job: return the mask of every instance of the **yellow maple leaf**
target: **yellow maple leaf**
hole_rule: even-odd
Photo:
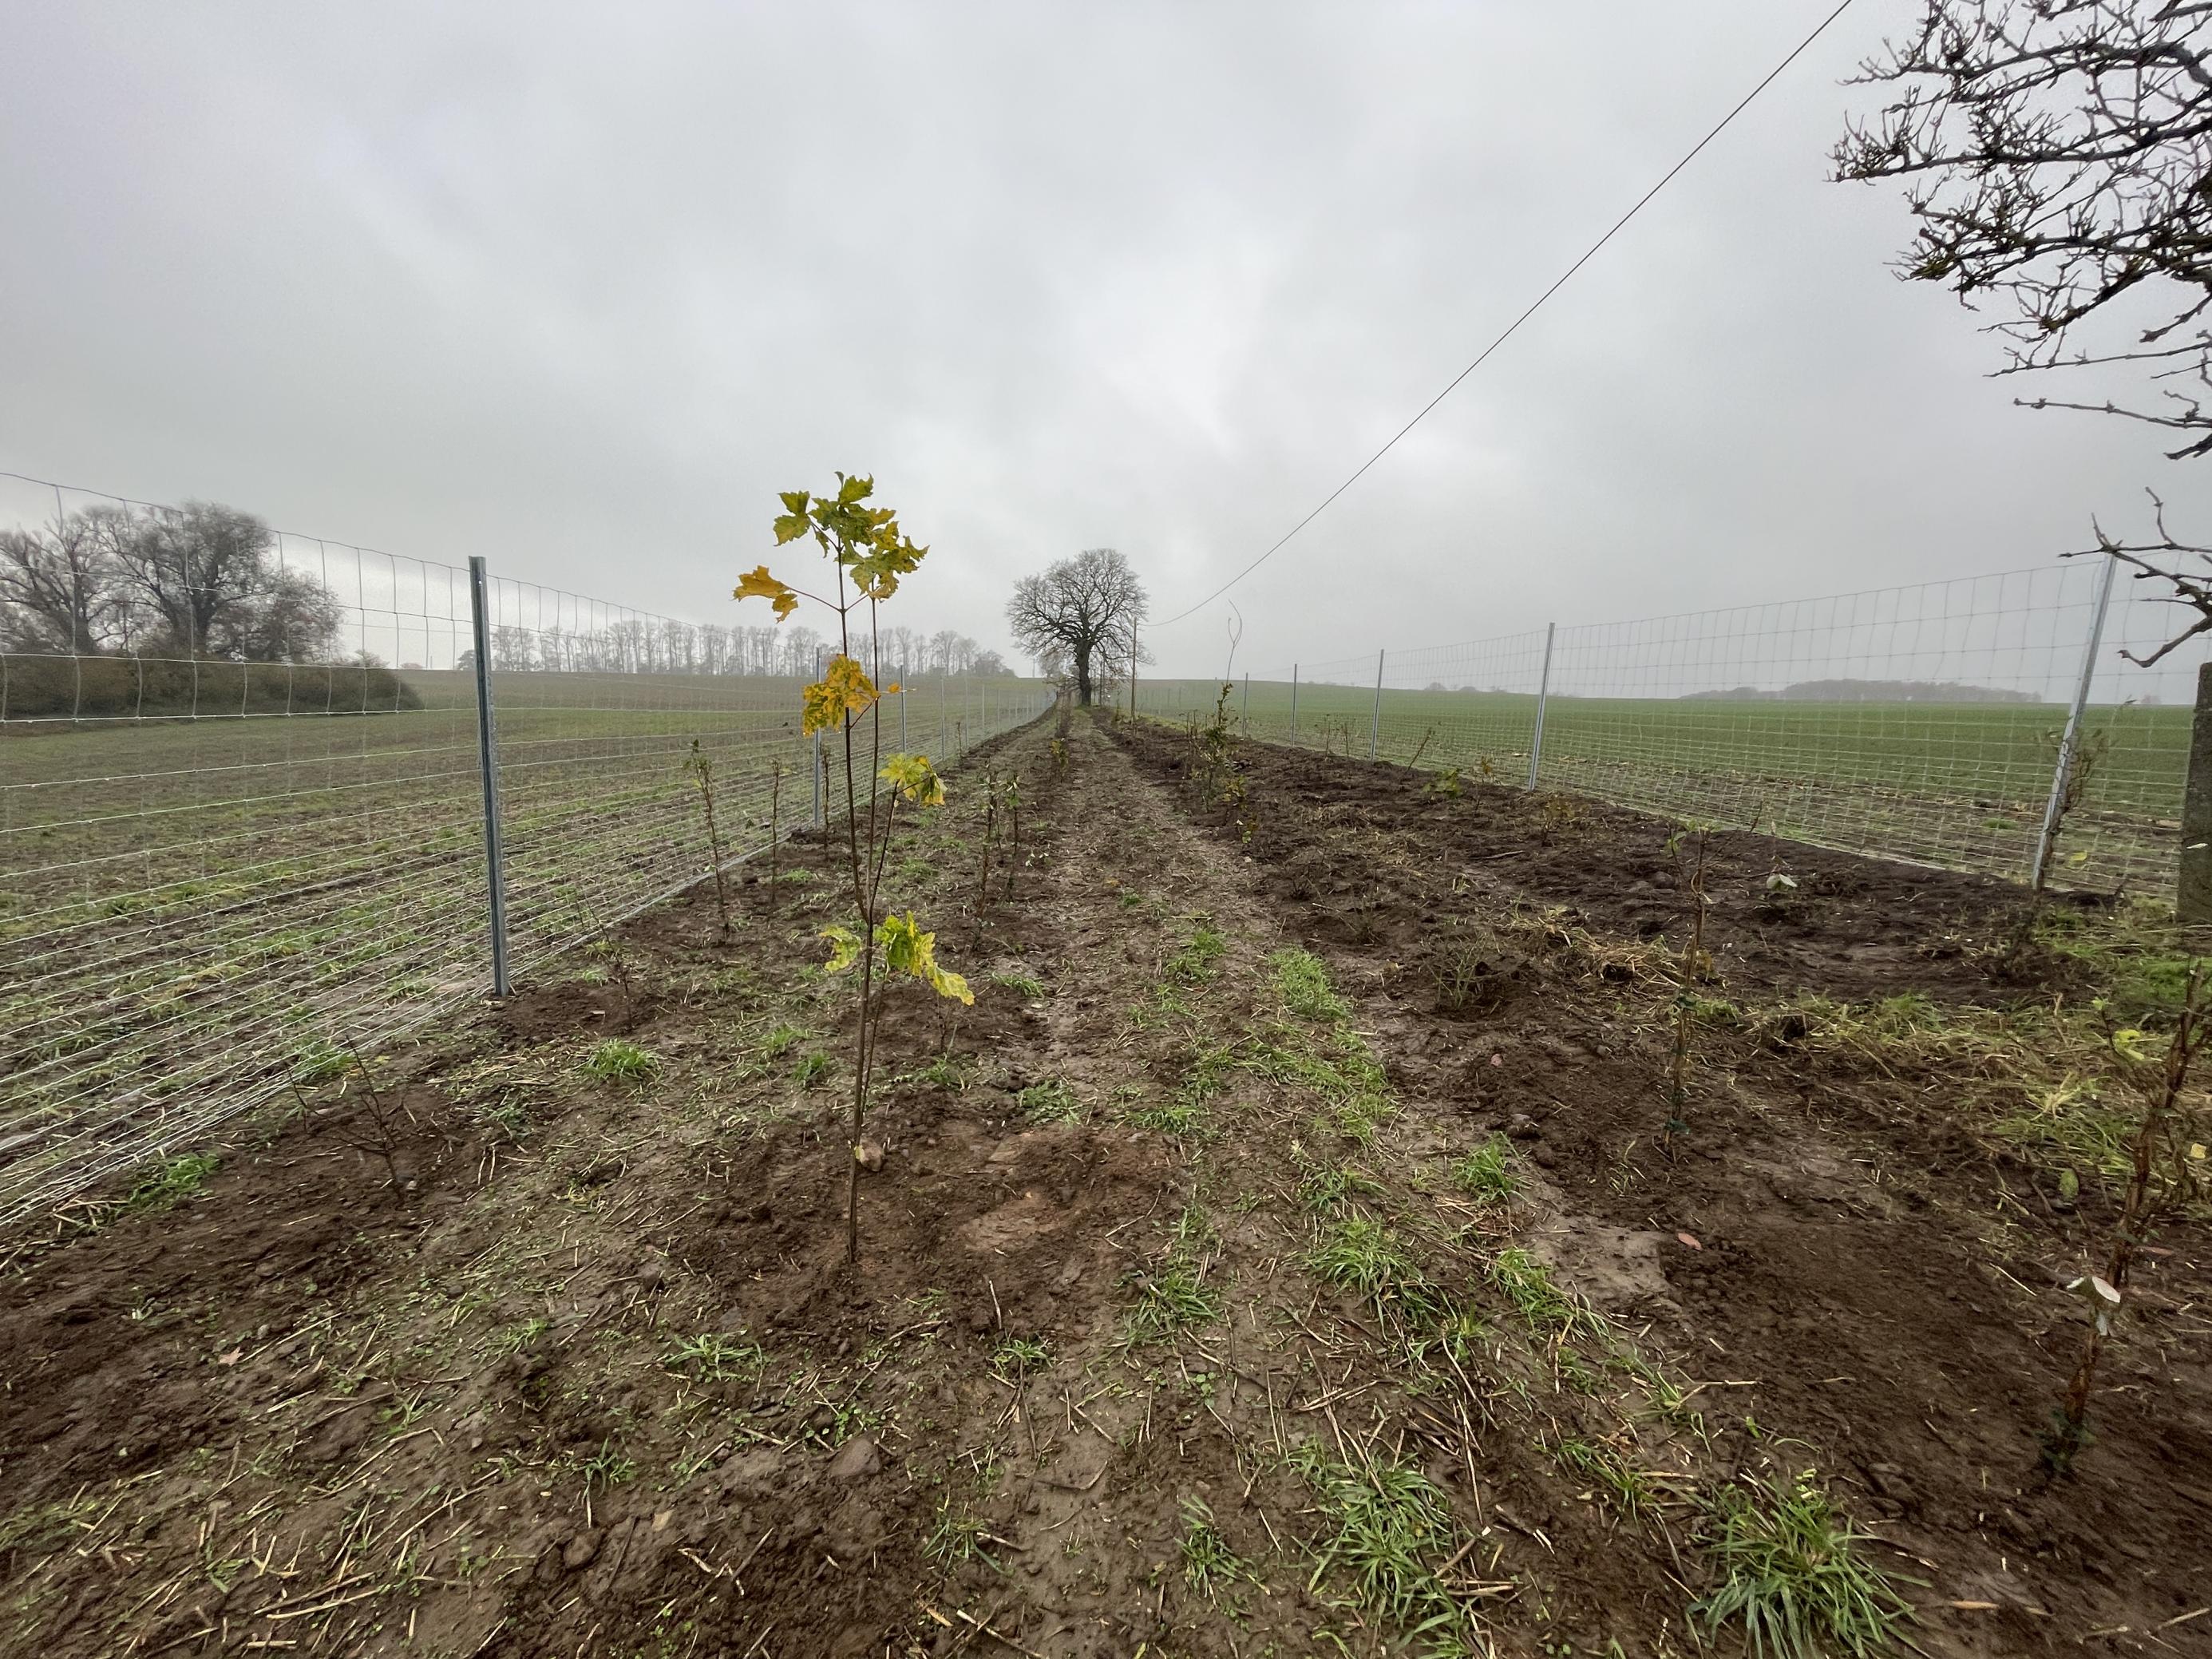
[[[779,623],[797,609],[799,599],[795,591],[770,574],[763,564],[741,577],[732,596],[741,600],[753,596],[770,599]]]
[[[823,681],[805,686],[803,696],[802,736],[836,725],[840,720],[862,714],[878,700],[878,694],[857,659],[842,653],[832,659]]]

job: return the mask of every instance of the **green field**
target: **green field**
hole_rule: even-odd
[[[327,1059],[335,1042],[372,1043],[490,985],[480,775],[472,682],[459,673],[409,673],[404,712],[6,723],[0,747],[0,1212],[135,1163],[283,1085],[287,1066]],[[798,735],[799,681],[732,677],[502,673],[494,676],[512,959],[517,975],[708,869],[711,860],[697,783],[684,767],[695,738],[713,763],[725,857],[767,844],[773,805],[780,830],[808,822],[814,810],[811,743]],[[1048,696],[1036,681],[924,681],[884,706],[884,740],[954,759],[986,737],[1034,717]]]
[[[2064,708],[2057,705],[1551,697],[1547,705],[1540,784],[1687,821],[1761,830],[1838,848],[2026,879],[2047,797]],[[2092,758],[2082,800],[2061,836],[2055,880],[2170,895],[2174,878],[2191,715],[2185,708],[2091,707],[2085,722]],[[1507,784],[1527,784],[1537,700],[1511,694],[1385,689],[1380,701],[1378,758],[1431,769],[1454,767]],[[1250,736],[1366,757],[1377,725],[1372,688],[1300,684],[1273,682],[1235,683],[1228,710]],[[1139,712],[1181,724],[1211,717],[1221,681],[1139,681]]]

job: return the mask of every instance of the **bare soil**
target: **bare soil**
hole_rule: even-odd
[[[1707,845],[1708,945],[1741,1017],[1702,1035],[1686,1127],[1662,1141],[1672,996],[1650,963],[1684,921],[1683,862],[1655,821],[1480,787],[1438,799],[1415,774],[1244,744],[1231,804],[1200,799],[1183,738],[1083,717],[988,744],[953,776],[951,805],[901,830],[891,880],[976,992],[969,1009],[902,987],[890,1016],[857,1270],[843,1262],[851,986],[819,972],[844,850],[834,836],[786,848],[783,879],[737,881],[725,944],[710,886],[634,922],[559,979],[370,1063],[392,1133],[378,1134],[357,1077],[241,1130],[197,1188],[70,1217],[13,1242],[0,1308],[1,1644],[17,1653],[499,1655],[1379,1654],[1422,1647],[1324,1547],[1335,1517],[1312,1469],[1404,1470],[1442,1495],[1452,1544],[1418,1560],[1463,1650],[1527,1656],[1697,1651],[1711,1493],[1755,1471],[1816,1468],[1917,1613],[1906,1635],[1929,1654],[2207,1651],[2212,1448],[2206,1235],[2165,1232],[2095,1399],[2099,1440],[2060,1482],[2041,1472],[2035,1439],[2081,1338],[2080,1307],[2059,1293],[2109,1221],[2098,1191],[2051,1207],[2027,1169],[1946,1113],[1943,1080],[1807,1043],[1795,1000],[1920,994],[1956,1005],[2068,994],[2078,970],[2000,961],[2020,901],[2001,886],[1731,835]],[[1421,1340],[1401,1301],[1332,1283],[1316,1247],[1368,1223],[1386,1227],[1465,1319],[1448,1350]],[[1524,1249],[1605,1321],[1599,1337],[1532,1324],[1497,1287],[1499,1258]],[[1504,1206],[1469,1201],[1449,1164],[1498,1133],[1511,1140],[1522,1194]],[[976,892],[985,774],[1019,771],[1022,834]],[[1286,1000],[1286,951],[1316,952],[1346,1006],[1340,1018]],[[1610,1504],[1570,1448],[1601,1446],[1640,1473],[1648,1502]],[[599,1077],[586,1064],[611,1037],[645,1050],[644,1076]],[[1192,1565],[1202,1524],[1237,1564],[1210,1581]],[[1178,1286],[1199,1298],[1185,1322],[1150,1316]]]

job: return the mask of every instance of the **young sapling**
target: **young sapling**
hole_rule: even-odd
[[[780,826],[780,790],[784,770],[784,761],[780,757],[770,759],[770,817],[769,893],[769,908],[771,915],[775,914],[777,900],[778,859],[781,841]]]
[[[684,766],[699,785],[707,827],[718,908],[718,939],[725,944],[729,940],[732,930],[721,842],[717,824],[712,761],[696,736]]]
[[[2129,1175],[2102,1274],[2081,1275],[2067,1287],[2088,1304],[2092,1318],[2081,1357],[2045,1440],[2045,1458],[2054,1472],[2064,1472],[2088,1440],[2087,1407],[2097,1370],[2129,1285],[2138,1254],[2161,1218],[2199,1188],[2205,1151],[2184,1094],[2192,1063],[2212,1036],[2203,999],[2203,971],[2202,961],[2191,963],[2179,1016],[2162,1055],[2147,1052],[2145,1033],[2130,1028],[2108,1028],[2107,1041],[2113,1056],[2142,1100],[2142,1111],[2129,1144]]]
[[[934,934],[921,928],[915,914],[896,915],[879,905],[880,889],[901,801],[924,808],[943,805],[945,787],[929,758],[917,754],[881,754],[881,700],[899,687],[878,688],[853,652],[855,615],[865,605],[869,635],[880,639],[878,611],[928,551],[902,534],[892,509],[869,506],[872,479],[841,474],[834,496],[785,491],[773,527],[777,544],[811,538],[833,566],[836,597],[805,592],[772,575],[764,563],[740,579],[734,597],[768,599],[780,623],[807,599],[836,614],[839,647],[818,682],[804,688],[801,736],[831,731],[842,740],[846,854],[855,927],[835,925],[822,930],[832,950],[825,970],[834,974],[859,967],[859,1015],[848,1149],[847,1262],[858,1262],[860,1174],[872,1152],[879,1163],[882,1153],[863,1139],[884,1000],[880,985],[892,975],[912,975],[949,1000],[973,1003],[966,981],[936,962]],[[890,784],[888,811],[877,808],[876,778]]]

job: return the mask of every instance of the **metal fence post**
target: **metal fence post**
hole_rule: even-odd
[[[1556,627],[1556,623],[1547,623],[1546,642],[1541,670],[1532,741],[1531,760],[1527,787],[1530,793],[1537,789],[1548,691],[1548,684]]]
[[[1249,672],[1244,678],[1240,708],[1240,720],[1249,731],[1249,708],[1251,677]]]
[[[2118,566],[2118,559],[2109,554],[2100,583],[2077,684],[2059,746],[2051,789],[2037,842],[2030,883],[2032,891],[2041,892],[2065,807],[2065,796],[2078,746],[2080,728],[2093,682],[2103,630]]]
[[[1291,739],[1295,742],[1297,735],[1297,701],[1299,665],[1294,663],[1291,685],[1289,723]]]
[[[902,688],[899,708],[900,715],[900,747],[902,753],[908,751],[908,694]]]
[[[473,629],[474,674],[477,704],[477,737],[483,793],[494,996],[505,999],[510,993],[495,727],[489,671],[489,629],[486,564],[483,556],[471,556],[469,566]]]
[[[1377,758],[1379,745],[1379,724],[1383,679],[1384,651],[1378,650],[1376,678],[1373,713],[1370,728],[1370,763]]]

